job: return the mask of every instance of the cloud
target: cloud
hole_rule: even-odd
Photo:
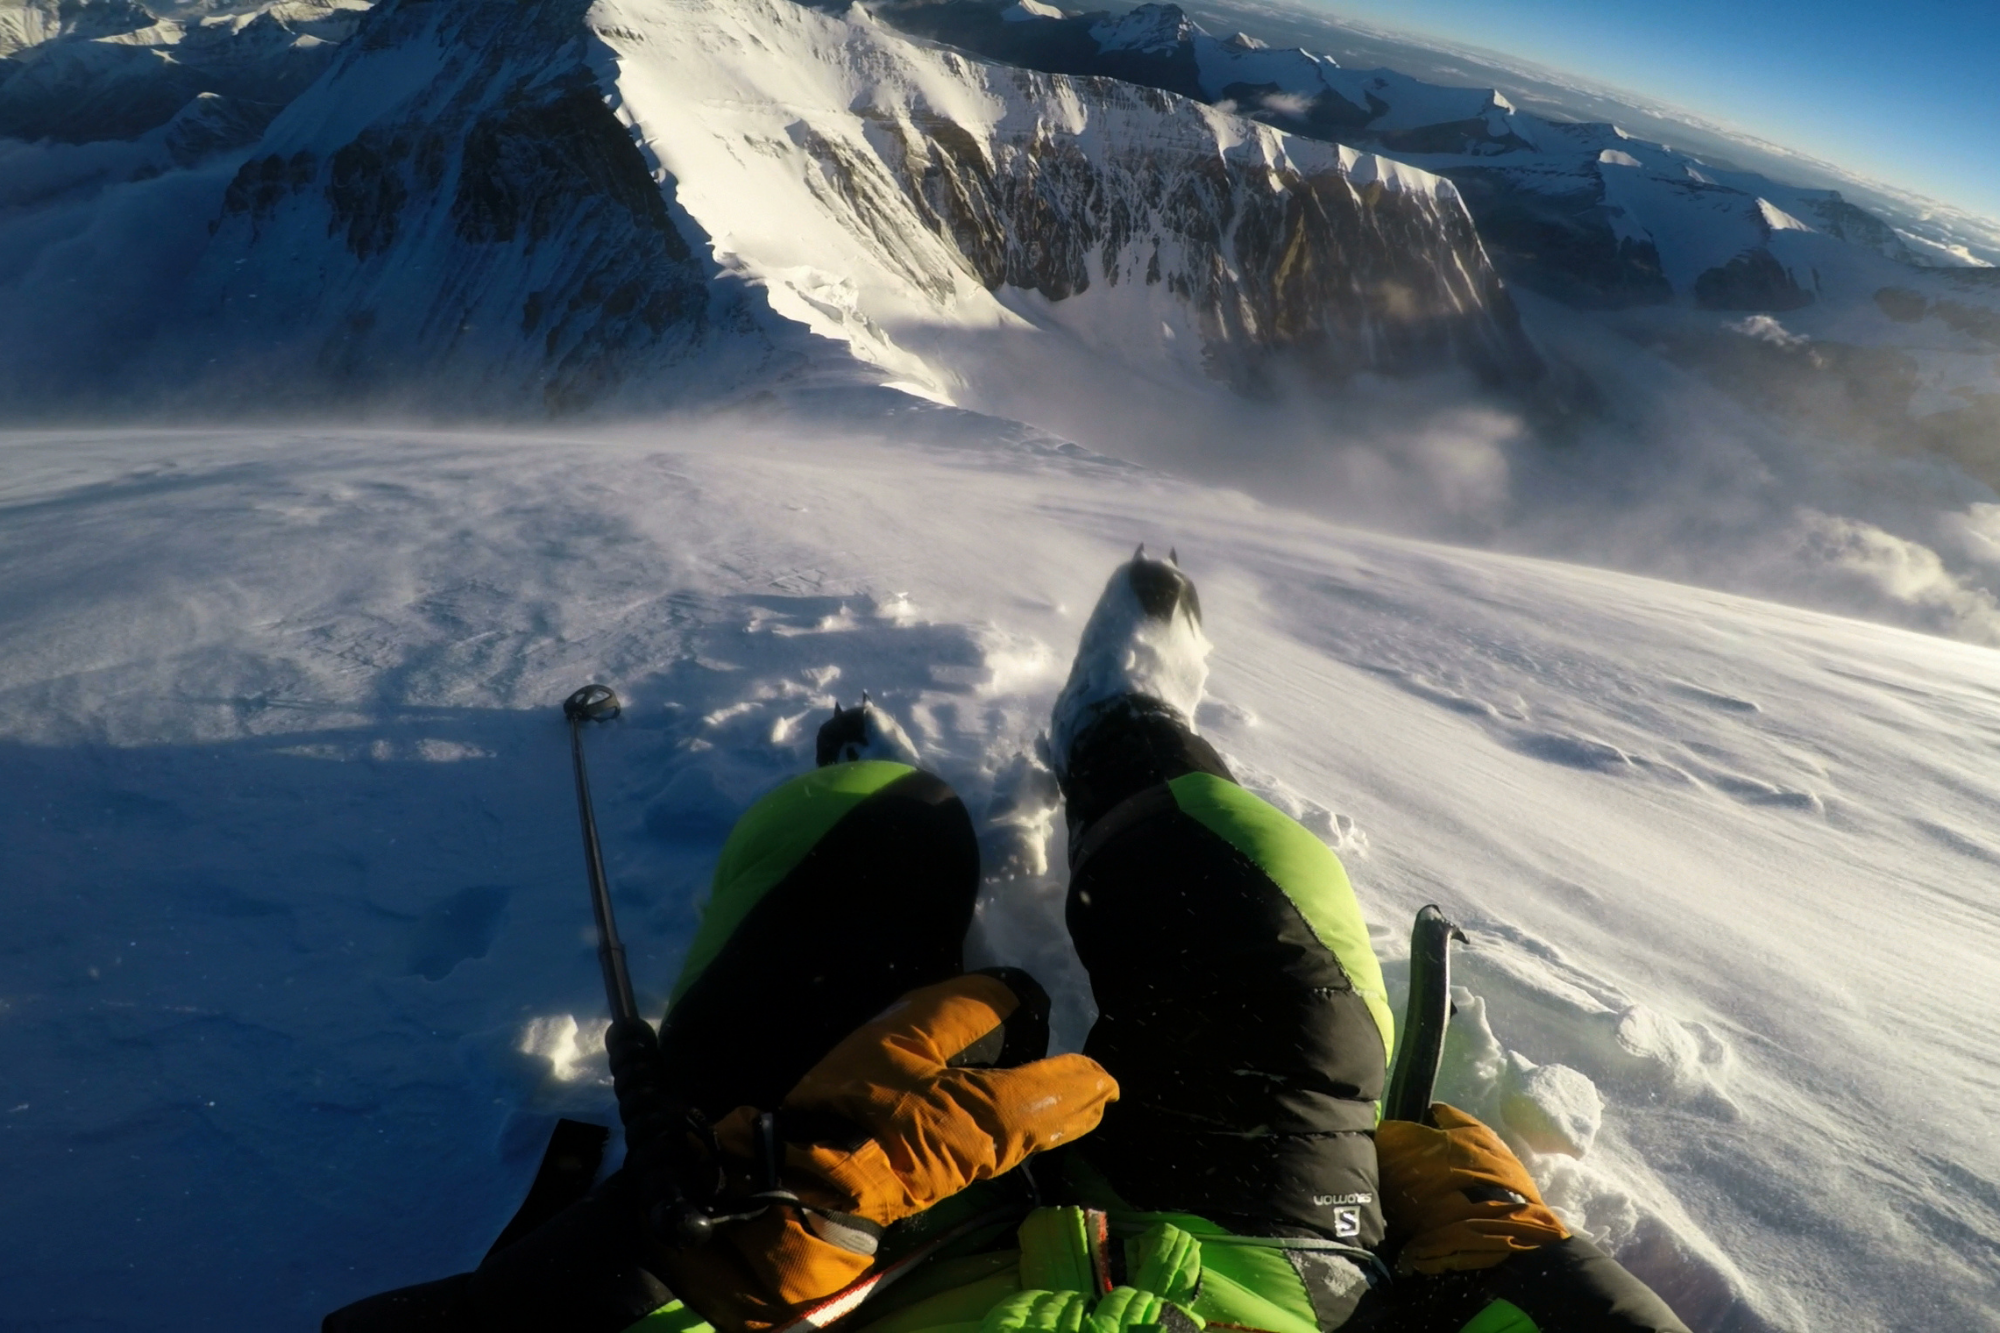
[[[1968,558],[1980,564],[2000,566],[2000,504],[1974,503],[1964,513],[1947,516],[1945,527],[1955,537]]]
[[[1296,93],[1274,92],[1264,96],[1260,103],[1263,108],[1271,113],[1298,119],[1303,119],[1312,108],[1313,99]]]
[[[1805,337],[1793,334],[1786,330],[1778,320],[1767,314],[1756,314],[1725,325],[1729,329],[1740,334],[1784,348],[1803,346],[1810,341]]]
[[[1991,591],[1971,585],[1947,568],[1937,551],[1865,521],[1811,509],[1801,509],[1784,537],[1794,559],[1792,577],[1805,600],[1831,603],[1834,610],[1854,611],[1993,646],[2000,646],[2000,602]],[[2000,511],[2000,506],[1984,505],[1982,509]]]

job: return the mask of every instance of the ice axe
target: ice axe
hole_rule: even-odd
[[[1465,934],[1433,904],[1420,909],[1412,928],[1410,982],[1403,1027],[1383,1104],[1382,1119],[1426,1123],[1452,1008],[1450,1000],[1449,946],[1452,941],[1466,942]]]
[[[594,683],[577,690],[564,701],[563,710],[569,725],[575,780],[587,872],[590,883],[598,941],[598,955],[613,1023],[640,1019],[626,963],[625,950],[617,930],[593,810],[581,737],[584,723],[610,721],[622,712],[618,696],[606,685]]]

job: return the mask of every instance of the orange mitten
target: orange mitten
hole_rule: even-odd
[[[1489,1268],[1512,1255],[1566,1238],[1569,1233],[1543,1202],[1525,1168],[1497,1134],[1472,1116],[1438,1102],[1430,1109],[1435,1128],[1407,1121],[1383,1121],[1375,1131],[1388,1240],[1402,1245],[1397,1267],[1426,1274]]]
[[[779,1113],[780,1132],[795,1138],[794,1126],[831,1126],[811,1133],[832,1140],[783,1144],[782,1182],[807,1208],[781,1207],[719,1229],[714,1243],[667,1257],[668,1282],[685,1301],[724,1328],[754,1330],[772,1326],[861,1277],[871,1265],[879,1229],[932,1206],[976,1182],[1002,1175],[1033,1153],[1067,1142],[1093,1129],[1118,1091],[1115,1082],[1095,1061],[1077,1054],[1038,1060],[1011,1069],[954,1067],[951,1061],[988,1044],[1021,1002],[1008,985],[990,975],[970,974],[910,993],[840,1043],[790,1091]],[[718,1145],[732,1158],[753,1158],[758,1109],[744,1106],[716,1125]]]

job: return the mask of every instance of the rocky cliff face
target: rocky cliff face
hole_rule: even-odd
[[[244,390],[267,394],[293,379],[319,394],[433,388],[455,407],[494,400],[564,409],[594,402],[639,375],[660,373],[708,351],[714,340],[707,277],[671,214],[672,181],[656,182],[586,66],[585,4],[570,0],[505,5],[393,2],[382,6],[325,79],[275,126],[224,191],[211,242],[190,288],[191,306],[207,318],[212,347],[270,349]]]
[[[1257,387],[1282,364],[1335,380],[1365,369],[1392,373],[1464,365],[1495,381],[1532,378],[1538,365],[1454,189],[1441,179],[1347,150],[1301,141],[1169,94],[1104,79],[1075,79],[983,64],[906,41],[872,23],[832,18],[781,0],[740,0],[725,7],[674,0],[608,0],[592,12],[616,67],[606,73],[636,131],[682,185],[681,199],[726,268],[751,275],[783,310],[884,368],[957,400],[980,372],[951,355],[952,339],[971,330],[1052,326],[1111,355],[1153,354],[1169,331],[1167,352],[1241,388]]]
[[[1271,49],[1247,35],[1216,38],[1172,4],[1149,3],[1118,16],[1012,13],[1002,0],[880,0],[875,11],[897,26],[1030,68],[1081,74],[1107,74],[1217,104],[1293,133],[1385,153],[1447,177],[1459,186],[1494,261],[1508,278],[1578,307],[1616,307],[1681,301],[1715,309],[1788,310],[1813,300],[1811,265],[1789,252],[1797,246],[1769,246],[1768,210],[1777,209],[1814,232],[1904,263],[1913,255],[1891,227],[1829,190],[1801,189],[1746,172],[1717,168],[1663,145],[1637,141],[1611,125],[1558,123],[1520,110],[1492,89],[1438,86],[1386,69],[1354,70],[1308,51]]]
[[[950,244],[987,289],[1030,289],[1052,302],[1081,297],[1093,287],[1158,287],[1199,332],[1210,369],[1241,387],[1259,388],[1285,363],[1333,381],[1367,369],[1398,374],[1460,364],[1497,383],[1532,375],[1535,361],[1520,337],[1517,319],[1456,197],[1427,182],[1410,183],[1377,161],[1349,160],[1257,138],[1240,145],[1218,144],[1200,118],[1183,115],[1189,143],[1127,142],[1092,156],[1081,137],[1041,122],[979,140],[950,120],[917,115],[883,122],[884,161],[922,225]],[[1175,99],[1100,80],[1083,86],[1106,108],[1125,102],[1173,123]],[[1019,80],[1027,96],[1048,91]]]
[[[67,383],[104,401],[262,407],[371,398],[431,412],[560,412],[620,402],[679,401],[808,384],[892,384],[937,400],[991,408],[980,348],[999,336],[1199,374],[1251,392],[1282,376],[1337,381],[1355,373],[1467,367],[1491,382],[1531,380],[1540,369],[1454,189],[1436,176],[1272,130],[1156,90],[994,67],[906,39],[864,17],[833,17],[780,0],[522,0],[383,0],[325,59],[324,71],[244,148],[233,99],[203,89],[142,135],[183,145],[152,154],[135,180],[206,162],[173,191],[120,186],[118,209],[201,208],[206,231],[139,302],[107,312],[128,351]],[[74,24],[16,57],[47,64],[47,46],[105,41]],[[110,27],[121,41],[165,24],[130,3]],[[279,21],[267,12],[230,16],[236,34]],[[17,403],[53,382],[16,371]]]

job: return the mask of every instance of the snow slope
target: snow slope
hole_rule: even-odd
[[[602,1019],[557,701],[593,677],[626,696],[626,719],[589,738],[600,819],[641,994],[662,1001],[726,827],[757,793],[808,762],[817,719],[866,688],[893,709],[983,822],[989,876],[975,952],[1031,966],[1059,993],[1059,1037],[1074,1045],[1089,1015],[1059,928],[1059,829],[1030,753],[1104,573],[1139,540],[1175,546],[1200,587],[1216,652],[1201,724],[1243,776],[1343,852],[1396,985],[1409,915],[1436,900],[1470,928],[1445,1093],[1506,1127],[1559,1207],[1665,1291],[1698,1329],[2000,1329],[2000,1146],[1992,1131],[2000,978],[2000,653],[1625,575],[1366,536],[941,410],[911,408],[875,428],[728,419],[588,438],[340,432],[0,436],[0,883],[0,1161],[6,1328],[300,1328],[361,1293],[469,1266],[514,1207],[553,1114],[611,1115],[594,1038]]]

